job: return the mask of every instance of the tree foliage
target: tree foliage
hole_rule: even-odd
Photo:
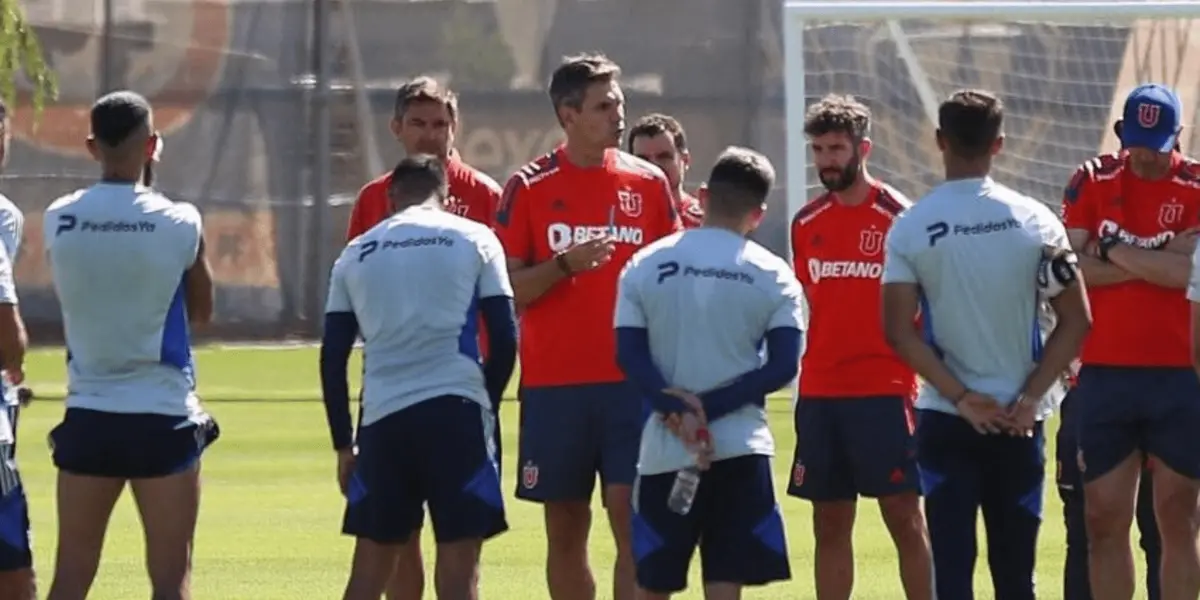
[[[57,81],[54,73],[46,61],[36,33],[27,19],[19,0],[0,0],[0,95],[10,107],[14,107],[17,100],[17,78],[23,74],[31,86],[30,95],[35,115],[39,115],[46,102],[55,100],[58,93]]]

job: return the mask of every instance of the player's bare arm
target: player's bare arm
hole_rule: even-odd
[[[1089,285],[1093,287],[1099,287],[1133,281],[1138,278],[1129,272],[1114,264],[1105,262],[1094,255],[1094,241],[1087,230],[1077,229],[1068,229],[1067,234],[1071,247],[1077,254],[1080,269],[1087,279]]]
[[[211,320],[214,307],[214,287],[212,278],[211,267],[206,255],[204,239],[202,233],[198,245],[197,257],[195,261],[185,274],[185,296],[188,319],[192,325],[207,325]]]
[[[1159,286],[1175,289],[1183,289],[1187,287],[1192,267],[1190,255],[1166,251],[1148,250],[1122,243],[1116,243],[1110,248],[1103,250],[1110,262],[1138,278]]]
[[[882,311],[884,333],[888,343],[900,358],[937,390],[940,395],[955,404],[961,414],[980,434],[997,433],[1010,428],[1010,422],[995,400],[972,391],[957,379],[929,344],[922,338],[914,324],[919,314],[919,285],[911,283],[885,283],[882,287]]]
[[[1040,408],[1038,400],[1043,397],[1060,379],[1080,353],[1085,339],[1092,326],[1092,318],[1083,277],[1071,260],[1068,253],[1061,252],[1053,259],[1061,262],[1053,268],[1052,277],[1058,278],[1049,285],[1062,288],[1048,299],[1057,317],[1055,326],[1044,345],[1041,359],[1022,386],[1018,402],[1013,404],[1010,410],[1021,431],[1025,432],[1032,428]]]
[[[919,286],[911,283],[887,283],[882,286],[883,323],[884,331],[888,343],[896,353],[945,398],[954,399],[963,396],[968,390],[951,372],[929,344],[923,339],[914,324],[919,314]]]
[[[2,366],[13,384],[19,384],[23,378],[23,363],[28,340],[25,325],[16,304],[0,304],[0,358],[3,362]]]

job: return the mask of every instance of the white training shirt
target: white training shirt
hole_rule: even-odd
[[[469,399],[489,408],[491,404],[485,385],[478,341],[479,299],[493,297],[513,297],[502,245],[490,228],[426,204],[404,209],[350,242],[332,268],[326,313],[354,312],[364,341],[363,426],[406,408],[437,397],[451,395]]]
[[[13,264],[4,245],[0,243],[0,304],[17,306],[18,302],[15,286],[13,270]],[[12,444],[15,438],[12,424],[9,418],[9,411],[0,409],[0,444]]]
[[[0,193],[0,243],[7,252],[10,262],[15,265],[18,255],[23,235],[24,221],[24,216],[21,210],[5,196]]]
[[[636,252],[621,272],[614,327],[647,328],[653,360],[669,385],[700,394],[723,386],[763,365],[762,343],[767,332],[777,328],[807,329],[807,315],[802,289],[788,263],[756,243],[725,229],[704,227],[670,235]],[[752,454],[774,455],[774,442],[763,407],[747,405],[709,424],[715,461]],[[656,416],[646,422],[641,440],[638,470],[645,475],[674,471],[694,464],[694,457]]]
[[[950,371],[965,385],[1006,405],[1012,403],[1039,359],[1047,333],[1045,318],[1038,319],[1042,305],[1036,279],[1045,248],[1069,249],[1065,229],[1058,217],[1044,204],[986,178],[949,181],[934,188],[896,221],[887,238],[883,283],[910,283],[920,285],[922,321],[926,339],[940,354]],[[916,407],[958,414],[951,402],[922,380]],[[1066,392],[1058,385],[1044,397],[1041,418],[1051,415]]]
[[[1197,244],[1192,256],[1192,269],[1186,293],[1188,300],[1194,303],[1200,303],[1200,244]]]
[[[150,413],[193,417],[201,413],[197,396],[184,290],[184,275],[197,259],[202,229],[201,215],[193,204],[172,201],[152,189],[134,184],[100,183],[55,200],[44,215],[44,240],[63,317],[68,357],[68,407],[119,413]]]
[[[15,267],[23,235],[24,221],[24,216],[21,210],[4,195],[0,193],[0,244],[6,252],[10,266],[10,270]],[[14,406],[17,402],[17,396],[12,396],[8,404]],[[6,400],[10,399],[5,395]]]

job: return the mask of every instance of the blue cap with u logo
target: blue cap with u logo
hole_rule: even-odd
[[[1171,151],[1175,146],[1182,124],[1182,107],[1180,99],[1176,93],[1168,87],[1160,84],[1145,84],[1134,89],[1127,98],[1124,106],[1121,139],[1123,148],[1144,148],[1163,153]]]

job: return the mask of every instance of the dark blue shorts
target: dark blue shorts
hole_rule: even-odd
[[[207,416],[202,419],[156,414],[134,413],[115,413],[70,407],[66,411],[63,421],[50,432],[49,439],[54,464],[60,470],[80,475],[126,479],[158,478],[182,472],[191,468],[197,463],[205,449],[219,438],[220,430],[216,421]]]
[[[14,443],[0,445],[0,572],[23,570],[32,568],[32,545],[27,502],[15,457],[15,437],[17,429],[17,420],[18,406],[6,406],[14,436]]]
[[[853,500],[859,496],[882,497],[908,492],[919,493],[919,479],[916,463],[912,413],[907,400],[898,396],[800,399],[795,410],[795,426],[797,442],[788,494],[813,501],[830,501]]]
[[[759,585],[791,579],[782,518],[775,496],[769,456],[751,455],[716,461],[702,476],[692,508],[687,515],[679,515],[669,510],[667,501],[676,477],[676,472],[638,477],[634,490],[633,545],[638,586],[654,593],[670,593],[685,590],[691,561],[696,548],[700,547],[703,582],[708,583],[736,583],[744,585]]]
[[[538,502],[589,500],[593,493],[597,472],[603,485],[631,485],[635,478],[641,434],[645,419],[640,396],[626,383],[526,388],[520,390],[519,471],[516,494],[518,498]]]
[[[420,530],[424,519],[424,506],[428,504],[435,537],[438,543],[491,538],[507,530],[502,490],[492,442],[493,417],[490,410],[471,400],[455,396],[443,396],[424,401],[386,416],[360,428],[357,440],[358,454],[356,468],[349,487],[343,530],[345,534],[386,544],[406,543],[413,533]]]
[[[1077,459],[1083,481],[1089,482],[1107,473],[1137,450],[1152,456],[1172,470],[1192,479],[1200,479],[1200,382],[1192,368],[1167,368],[1086,366],[1080,371],[1077,385],[1073,392],[1073,410],[1077,411],[1079,452]]]

